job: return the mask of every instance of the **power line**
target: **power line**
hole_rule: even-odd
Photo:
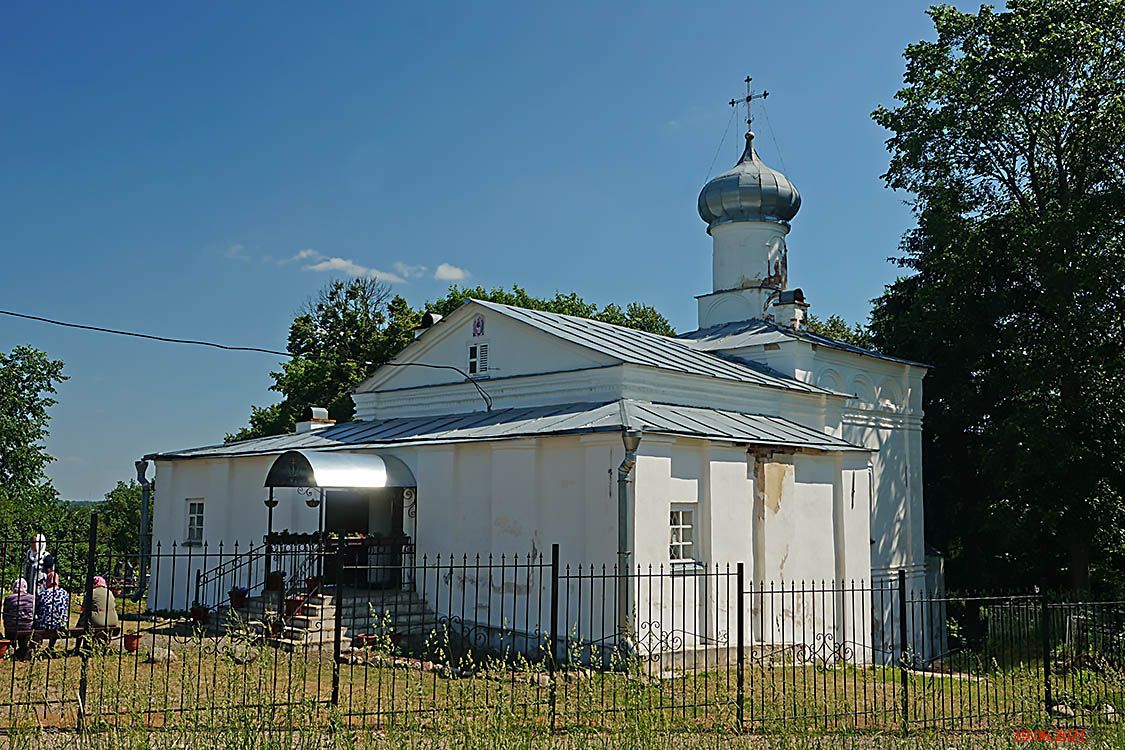
[[[715,164],[724,144],[737,111],[733,107],[722,137],[714,155],[706,176],[704,179],[705,184],[710,178]]]
[[[0,314],[16,318],[30,320],[68,328],[131,337],[160,342],[215,348],[220,350],[262,353],[280,356],[292,359],[316,359],[281,351],[251,346],[235,346],[195,339],[183,339],[57,320],[45,317],[1,309]],[[471,375],[454,366],[407,362],[403,363],[385,362],[386,366],[403,367],[411,366],[434,369],[447,369],[457,372],[476,388],[486,405],[487,410],[491,411],[493,402],[490,396]],[[344,360],[370,366],[374,365],[372,361]]]
[[[425,368],[440,369],[447,369],[452,370],[462,375],[467,381],[475,386],[479,394],[485,402],[487,411],[491,411],[493,402],[490,396],[479,384],[472,376],[457,367],[448,365],[440,365],[421,363],[397,363],[388,361],[385,365],[395,367],[402,367],[413,366]]]
[[[163,342],[208,347],[231,351],[241,351],[263,353],[293,358],[299,356],[286,352],[256,347],[234,346],[201,340],[173,338],[155,335],[56,320],[44,317],[4,310],[0,310],[0,314],[18,318],[31,320],[69,328],[119,335]]]
[[[763,113],[771,139],[775,147],[782,170],[788,173],[781,150],[774,133],[765,104],[763,101],[761,109]]]

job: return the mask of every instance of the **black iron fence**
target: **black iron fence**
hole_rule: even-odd
[[[771,731],[782,725],[795,730],[908,730],[915,728],[1075,727],[1114,721],[1125,708],[1125,602],[1062,602],[1041,594],[955,595],[913,588],[905,575],[884,582],[755,582],[741,564],[648,566],[629,569],[565,562],[557,545],[548,556],[417,556],[408,539],[274,538],[250,545],[156,545],[145,559],[100,548],[89,539],[46,543],[70,599],[65,625],[20,624],[18,596],[4,599],[5,640],[0,640],[0,726],[221,726],[246,719],[289,727],[321,725],[328,720],[363,726],[423,726],[453,715],[464,721],[504,719],[543,729],[613,727],[637,721],[667,727]],[[27,543],[0,543],[0,572],[6,583],[27,575]],[[117,619],[83,614],[94,576],[105,577]]]

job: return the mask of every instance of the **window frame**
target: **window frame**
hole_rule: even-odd
[[[698,550],[698,539],[696,533],[696,527],[698,503],[674,502],[670,504],[669,517],[669,533],[668,542],[670,563],[675,566],[697,566],[701,565],[696,554]],[[689,538],[685,541],[683,537],[685,529]],[[684,523],[685,514],[689,520]],[[680,553],[679,557],[675,553],[676,549]],[[682,556],[686,550],[687,556]]]
[[[474,341],[468,344],[467,353],[467,363],[466,372],[471,376],[475,376],[486,377],[489,370],[489,341]]]
[[[185,521],[184,546],[202,546],[204,540],[206,516],[206,502],[204,497],[190,497],[185,499]],[[198,528],[198,539],[193,538],[193,531]],[[198,513],[194,513],[192,508],[198,504]],[[198,518],[198,524],[192,523]]]

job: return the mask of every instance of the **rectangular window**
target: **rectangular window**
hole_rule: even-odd
[[[204,520],[204,498],[189,498],[187,501],[187,520],[185,541],[190,544],[202,544],[203,540]]]
[[[670,559],[674,562],[691,562],[695,560],[694,551],[694,507],[686,505],[673,505],[670,514]]]
[[[488,370],[488,344],[473,344],[468,347],[468,372],[470,375],[487,372]]]

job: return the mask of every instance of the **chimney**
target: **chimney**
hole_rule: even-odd
[[[334,425],[336,421],[329,418],[327,409],[322,407],[309,407],[302,415],[305,419],[296,423],[295,433],[301,433],[310,432]]]
[[[442,320],[443,316],[432,312],[427,312],[422,317],[420,325],[417,329],[414,330],[414,339],[418,338],[435,325]]]
[[[809,304],[805,302],[805,297],[802,289],[799,288],[780,292],[777,300],[772,306],[771,318],[779,325],[795,330],[801,330],[804,322]]]

